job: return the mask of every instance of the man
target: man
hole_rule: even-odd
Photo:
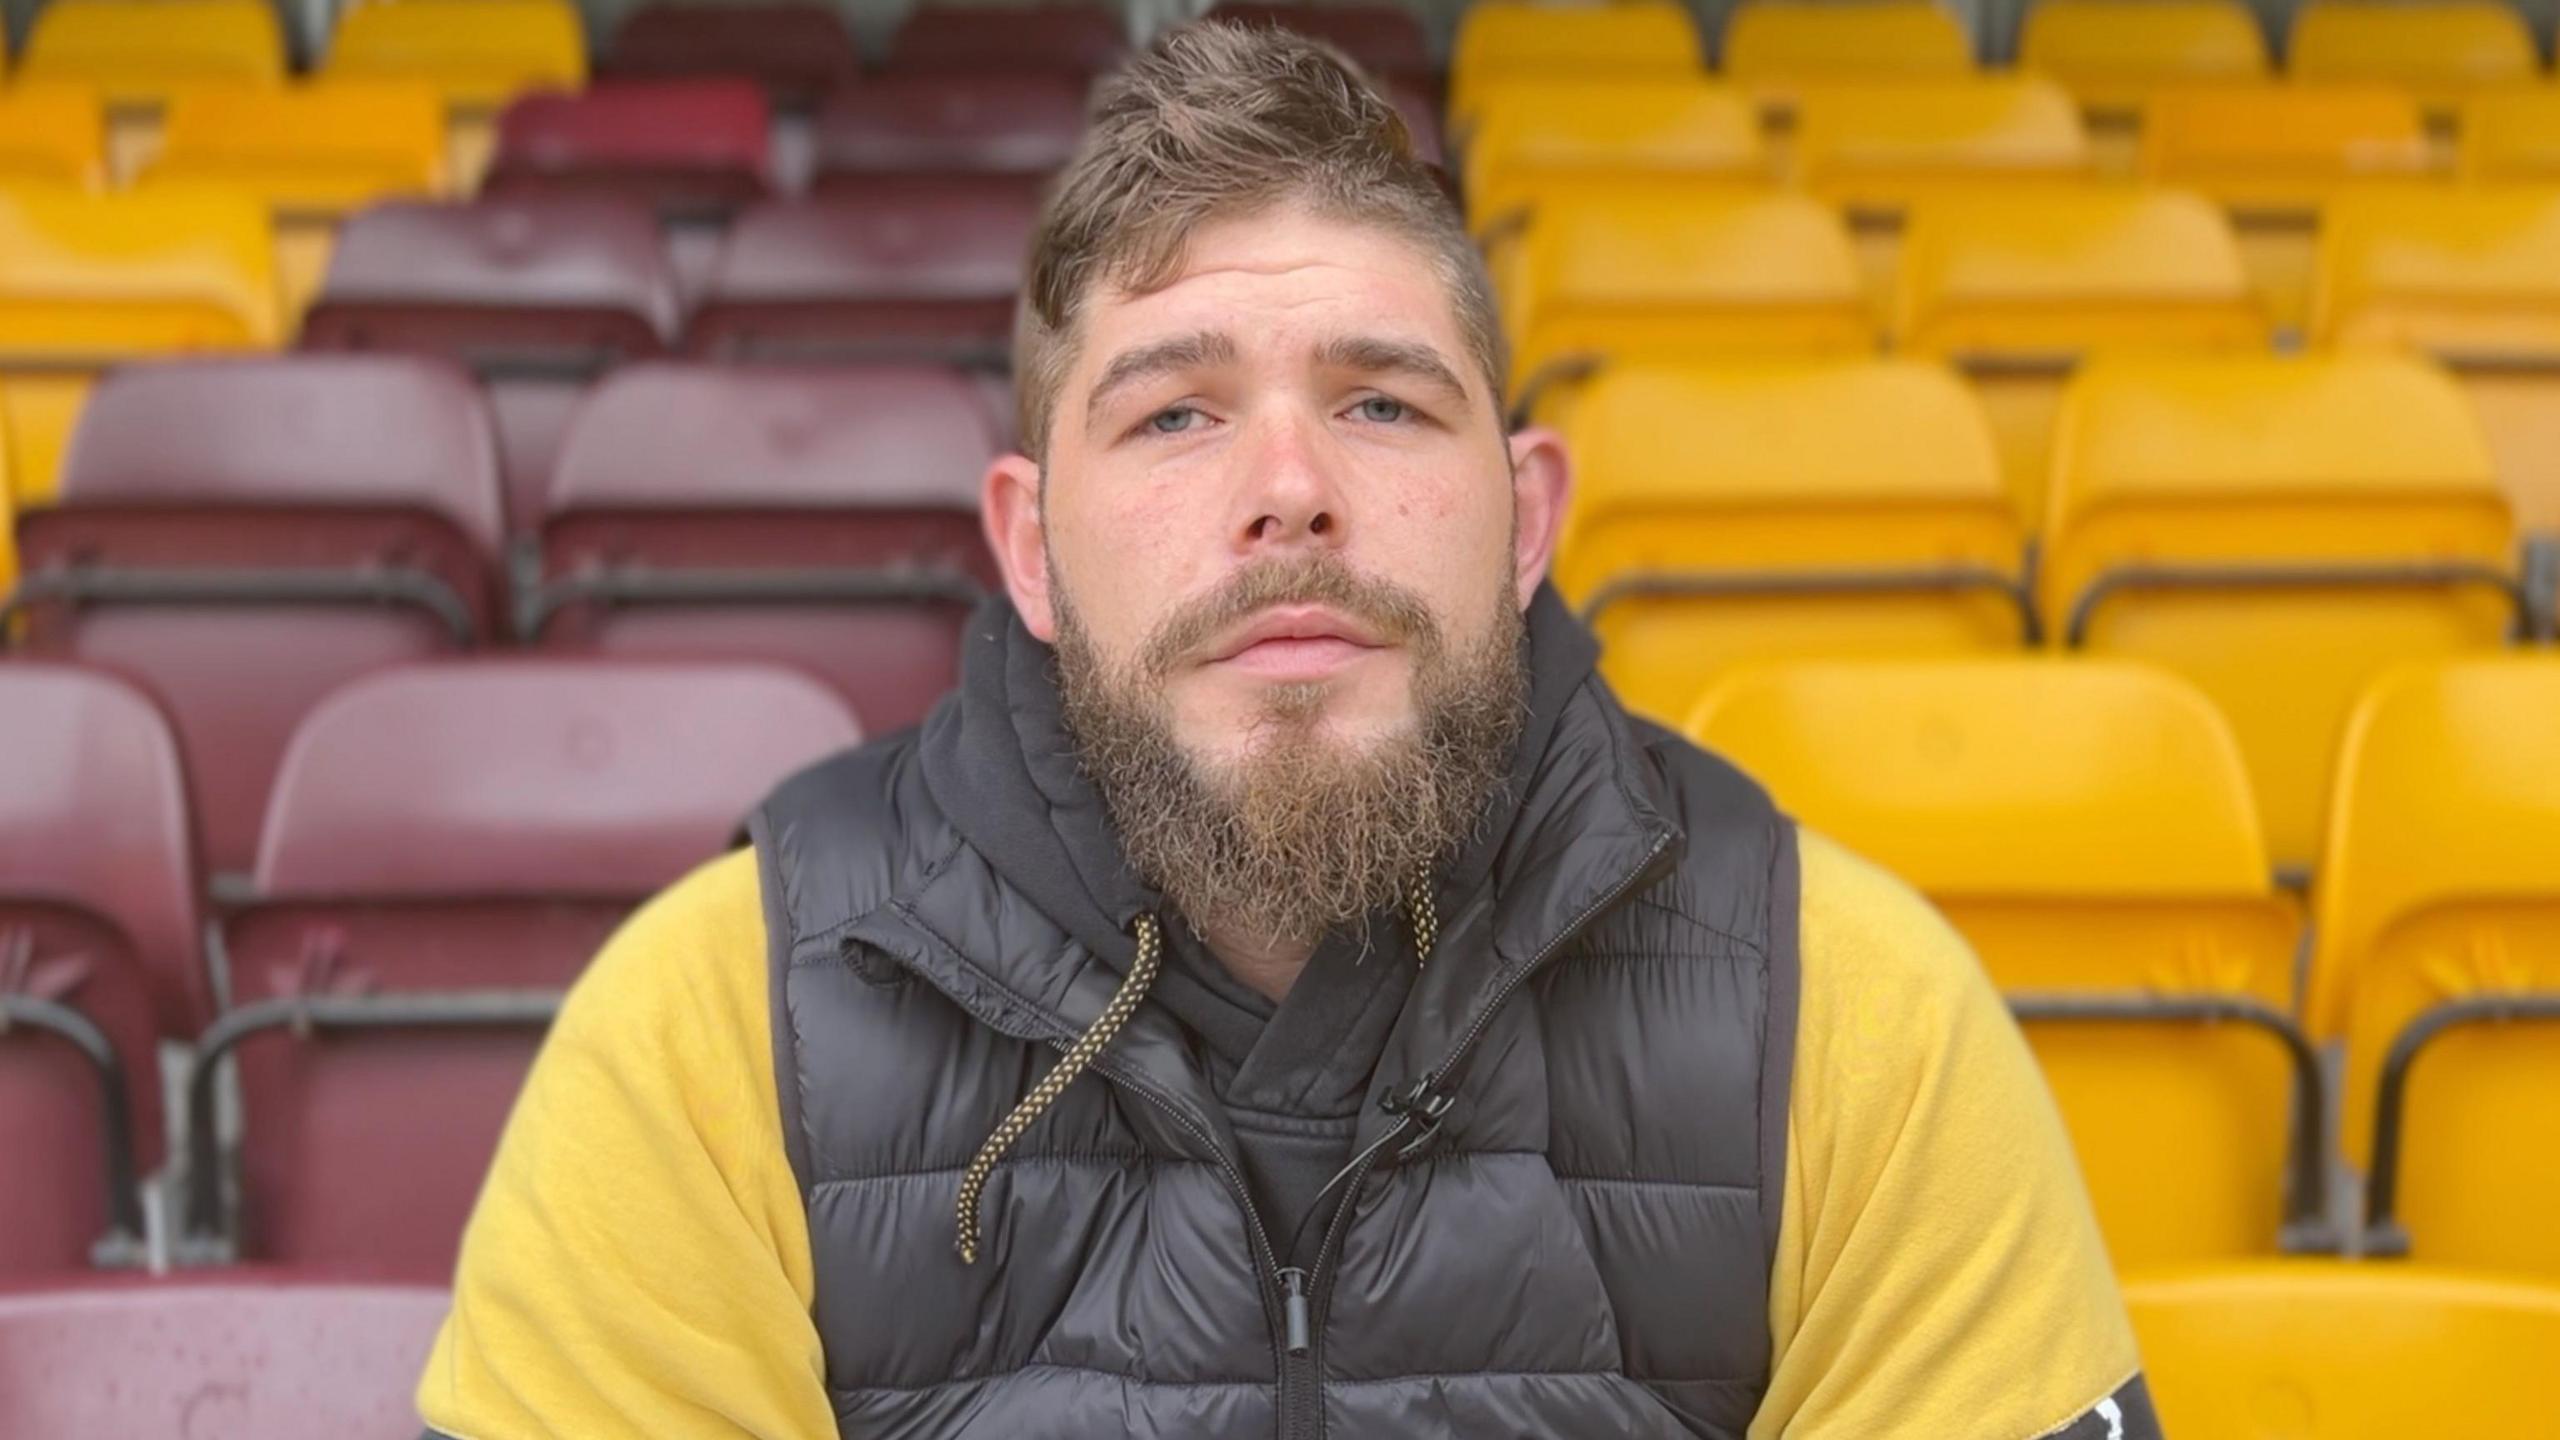
[[[1272,33],[1205,25],[1182,30],[1111,83],[1036,236],[1018,345],[1022,445],[985,477],[984,516],[1009,592],[971,627],[961,688],[920,730],[838,757],[787,783],[755,819],[753,848],[693,875],[630,922],[571,997],[514,1116],[464,1246],[454,1309],[419,1391],[428,1425],[460,1440],[569,1436],[1119,1437],[2152,1436],[2132,1338],[2056,1115],[2006,1011],[1958,940],[1906,889],[1779,815],[1742,775],[1616,707],[1584,633],[1542,583],[1569,487],[1557,439],[1499,421],[1504,356],[1479,258],[1392,111],[1327,49]]]

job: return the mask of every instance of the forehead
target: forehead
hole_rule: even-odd
[[[1478,384],[1450,289],[1435,255],[1422,243],[1381,225],[1321,217],[1296,206],[1278,210],[1211,221],[1189,236],[1178,271],[1168,284],[1141,293],[1110,286],[1097,291],[1086,309],[1080,346],[1069,376],[1069,392],[1081,395],[1113,353],[1152,339],[1211,330],[1231,335],[1244,358],[1302,358],[1325,340],[1352,333],[1429,343],[1474,387]]]

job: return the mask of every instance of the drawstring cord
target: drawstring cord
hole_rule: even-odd
[[[1133,1015],[1155,979],[1161,964],[1162,942],[1159,922],[1152,913],[1141,913],[1135,923],[1138,950],[1131,967],[1099,1017],[988,1136],[963,1172],[955,1208],[957,1254],[964,1265],[973,1265],[977,1259],[981,1201],[985,1187],[1003,1155],[1105,1049]],[[1429,874],[1421,874],[1409,881],[1403,893],[1414,933],[1418,964],[1427,964],[1437,936],[1437,913]]]

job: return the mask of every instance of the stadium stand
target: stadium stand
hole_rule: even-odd
[[[928,360],[1002,369],[1009,354],[1016,292],[1040,198],[1037,177],[989,176],[872,177],[856,195],[773,203],[745,211],[731,228],[715,260],[687,330],[685,349],[694,356],[734,360]]]
[[[493,145],[495,114],[518,93],[535,90],[577,90],[588,78],[588,62],[580,12],[565,0],[376,0],[349,6],[338,16],[319,75],[327,79],[399,79],[425,82],[435,87],[447,105],[451,170],[458,191],[476,187]]]
[[[2135,117],[2154,93],[2169,89],[2263,81],[2271,70],[2266,38],[2253,12],[2237,0],[2042,0],[2027,10],[2020,40],[2019,65],[2062,83],[2092,116]]]
[[[2560,659],[2547,655],[2474,660],[2403,670],[2372,690],[2355,715],[2342,749],[2318,896],[2313,1017],[2346,1046],[2343,1142],[2368,1175],[2368,1250],[2560,1279],[2560,1084],[2560,877],[2550,863],[2560,846]]]
[[[1703,74],[1704,54],[1694,21],[1684,8],[1652,0],[1587,7],[1538,5],[1525,0],[1482,0],[1467,9],[1458,28],[1449,65],[1449,113],[1452,136],[1463,148],[1479,108],[1496,88],[1512,82],[1566,79],[1673,78]]]
[[[94,189],[103,183],[106,173],[106,119],[96,88],[74,82],[22,82],[0,88],[0,186],[36,182]]]
[[[1857,88],[1868,84],[1963,76],[1975,68],[1971,42],[1956,14],[1931,0],[1866,0],[1853,4],[1826,3],[1822,0],[1747,0],[1733,9],[1721,39],[1721,71],[1781,115],[1791,111],[1806,89],[1816,87]]]
[[[2274,890],[2240,753],[2210,701],[2172,676],[2126,663],[2007,658],[1926,662],[1808,662],[1743,669],[1714,684],[1687,722],[1688,734],[1753,772],[1793,815],[1912,881],[1964,933],[2024,1024],[2071,1133],[2112,1257],[2120,1268],[2274,1252],[2281,1232],[2294,1245],[2323,1241],[2323,1090],[2317,1055],[2292,1019],[2298,908]]]
[[[194,189],[99,195],[48,187],[0,189],[0,404],[5,404],[13,482],[20,508],[49,500],[57,487],[62,451],[97,372],[122,361],[173,352],[273,347],[283,323],[271,242],[264,208],[241,194]]]
[[[2560,88],[2545,87],[2500,91],[2477,96],[2464,109],[2460,124],[2460,171],[2463,178],[2475,181],[2560,181]]]
[[[516,99],[498,118],[496,147],[479,193],[491,198],[594,195],[640,205],[668,222],[725,221],[738,210],[771,194],[768,151],[771,118],[762,88],[742,78],[606,82],[574,95],[536,92]]]
[[[274,1440],[337,1440],[414,1435],[418,1425],[409,1398],[450,1300],[442,1287],[384,1285],[264,1273],[238,1273],[168,1282],[117,1279],[54,1293],[0,1294],[0,1434],[66,1436],[256,1435]]]
[[[2480,91],[2520,87],[2534,81],[2541,66],[2535,44],[2521,11],[2498,0],[2434,0],[2412,5],[2376,4],[2366,0],[2308,0],[2293,11],[2286,51],[2289,76],[2305,83],[2386,83],[2414,95],[2430,112],[2450,119],[2463,100]]]
[[[162,1109],[157,1036],[189,1033],[211,1010],[196,943],[195,881],[183,774],[169,727],[144,696],[104,675],[29,660],[0,665],[0,1131],[13,1158],[0,1191],[0,1278],[74,1274],[92,1261],[130,1262],[145,1233],[137,1178],[161,1159]]]
[[[1553,420],[1556,390],[1605,366],[1761,354],[1864,354],[1875,349],[1875,327],[1850,235],[1832,210],[1804,196],[1780,193],[1709,196],[1659,195],[1639,187],[1623,195],[1535,217],[1517,246],[1517,256],[1494,271],[1514,343],[1515,410]]]
[[[1507,84],[1486,98],[1465,153],[1462,186],[1470,222],[1482,236],[1533,222],[1537,213],[1696,189],[1714,193],[1767,182],[1771,171],[1756,116],[1741,93],[1686,77],[1669,79],[1567,80]]]
[[[808,0],[735,0],[717,5],[653,3],[629,10],[615,31],[602,73],[620,80],[739,76],[754,81],[778,110],[804,111],[832,92],[859,80],[862,60],[840,10]]]
[[[2290,1435],[2312,1440],[2364,1440],[2442,1432],[2527,1435],[2548,1427],[2548,1356],[2560,1352],[2560,1290],[2518,1281],[2415,1266],[2298,1260],[2184,1268],[2127,1280],[2125,1294],[2163,1431],[2178,1436]]]
[[[2348,712],[2363,688],[2395,664],[2500,647],[2521,626],[2512,518],[2475,418],[2449,376],[2414,358],[2358,354],[2327,357],[2103,357],[2084,368],[2064,395],[2037,591],[2046,634],[2067,649],[2148,659],[2193,679],[2225,711],[2247,759],[2273,859],[2296,873],[2315,858],[2329,779]]]
[[[1383,3],[1221,3],[1210,12],[1216,18],[1248,24],[1278,26],[1327,42],[1355,60],[1371,75],[1391,83],[1421,89],[1433,110],[1438,110],[1438,68],[1428,35],[1416,14],[1398,5]]]
[[[1129,31],[1122,17],[1098,6],[1064,3],[980,8],[926,3],[910,11],[891,41],[886,66],[889,71],[958,70],[974,72],[1057,71],[1090,78],[1111,68],[1128,54]]]
[[[629,367],[598,386],[565,441],[542,538],[543,582],[529,598],[523,631],[547,646],[625,655],[734,656],[787,661],[829,680],[874,733],[914,724],[955,679],[961,628],[973,603],[998,580],[978,527],[977,490],[1002,432],[981,387],[957,372],[888,367],[811,370],[657,364]]]
[[[347,678],[411,657],[468,648],[498,631],[495,589],[502,520],[487,419],[467,382],[436,366],[392,357],[359,360],[294,358],[176,363],[119,370],[98,387],[73,444],[59,504],[19,518],[23,576],[12,603],[28,651],[111,669],[138,679],[174,719],[185,756],[206,863],[219,874],[247,867],[270,777],[295,724],[312,705]]]
[[[265,0],[188,0],[182,5],[151,0],[51,0],[39,11],[19,70],[27,78],[75,82],[96,87],[112,108],[155,108],[166,103],[175,88],[211,82],[268,86],[282,83],[287,68],[284,36],[276,10]]]
[[[2522,528],[2544,536],[2560,533],[2560,187],[2383,188],[2341,197],[2327,209],[2310,331],[2320,343],[2410,348],[2431,354],[2456,373],[2480,419]]]
[[[678,284],[656,226],[644,209],[595,196],[544,196],[465,204],[387,203],[359,212],[344,225],[320,294],[304,319],[300,343],[306,351],[388,351],[433,355],[461,362],[479,376],[497,422],[510,531],[528,534],[537,526],[559,436],[590,381],[620,361],[662,354],[682,320]]]
[[[733,841],[749,807],[785,774],[860,737],[854,720],[822,685],[786,670],[754,665],[481,660],[409,667],[346,686],[307,718],[275,779],[250,896],[230,912],[219,934],[238,988],[235,1003],[201,1039],[189,1078],[188,1251],[439,1281],[449,1274],[463,1223],[511,1100],[560,994],[629,909]],[[233,1222],[214,1149],[213,1075],[223,1055],[236,1056],[241,1097],[240,1214]]]
[[[2039,524],[2062,384],[2086,355],[2107,350],[2266,350],[2271,330],[2224,216],[2203,198],[2180,191],[2090,186],[2030,189],[1927,201],[1915,210],[1903,242],[1891,326],[1899,350],[1952,363],[1967,374],[1999,438],[2005,471],[2027,524]]]
[[[882,76],[827,97],[814,120],[815,191],[864,198],[873,177],[990,174],[1046,177],[1065,165],[1083,131],[1087,86],[1075,75],[1042,73],[988,74],[926,73]],[[880,198],[894,204],[894,189]]]
[[[2013,650],[2032,634],[2022,574],[2024,542],[1980,408],[1950,371],[1913,360],[1814,362],[1771,359],[1716,367],[1607,367],[1573,401],[1560,422],[1581,476],[1552,573],[1565,598],[1590,620],[1603,645],[1602,670],[1632,709],[1678,725],[1718,670],[1742,660],[1810,656],[1925,656]]]

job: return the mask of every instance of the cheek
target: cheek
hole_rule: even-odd
[[[1184,520],[1174,513],[1177,498],[1149,486],[1093,486],[1123,498],[1102,504],[1083,503],[1054,514],[1050,533],[1057,578],[1081,623],[1106,654],[1119,658],[1132,654],[1162,616],[1168,597],[1185,593],[1190,552],[1181,542]]]

